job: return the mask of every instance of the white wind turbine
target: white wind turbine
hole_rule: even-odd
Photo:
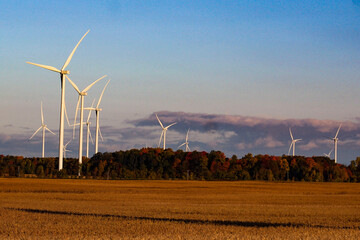
[[[331,154],[333,150],[332,148],[331,150],[328,154],[324,153],[324,156],[328,157],[329,159]]]
[[[82,155],[83,135],[83,120],[84,100],[84,96],[88,95],[87,94],[87,91],[97,82],[107,76],[105,74],[104,76],[98,79],[88,86],[82,91],[80,91],[76,84],[67,76],[66,77],[70,83],[78,93],[79,95],[78,101],[77,103],[75,116],[74,123],[74,128],[75,128],[77,113],[77,112],[79,105],[79,101],[80,103],[80,119],[79,124],[80,128],[79,133],[79,164],[83,163],[82,162]]]
[[[159,123],[163,130],[162,131],[160,138],[158,147],[160,147],[162,136],[163,138],[163,148],[165,151],[166,147],[165,147],[166,145],[166,133],[168,129],[169,128],[174,125],[176,124],[176,122],[171,124],[166,127],[164,127],[157,115],[156,113],[156,117]]]
[[[336,164],[337,162],[337,143],[339,139],[337,137],[342,124],[341,123],[338,129],[334,138],[331,139],[334,141],[334,158]]]
[[[64,110],[65,102],[64,104],[65,98],[65,76],[71,72],[67,70],[65,70],[68,65],[70,62],[77,48],[81,42],[88,33],[91,30],[88,30],[83,36],[70,54],[63,66],[60,70],[54,67],[46,65],[38,64],[30,62],[27,62],[27,63],[47,69],[55,72],[60,73],[61,85],[61,95],[60,112],[60,116],[59,137],[59,170],[63,169],[63,158],[64,136]]]
[[[72,139],[70,139],[64,146],[63,150],[64,152],[64,160],[66,157],[66,152],[72,152],[69,150],[67,150],[67,147],[69,143],[70,143]]]
[[[48,131],[54,135],[56,134],[51,131],[51,130],[47,128],[47,125],[45,125],[44,120],[43,114],[42,101],[41,104],[41,125],[29,139],[32,139],[36,134],[37,133],[42,129],[42,158],[44,158],[45,141],[45,131],[46,129]]]
[[[289,128],[289,130],[292,141],[290,145],[289,151],[288,152],[288,156],[290,153],[291,147],[293,150],[292,156],[295,156],[295,144],[298,140],[299,141],[303,139],[294,139],[291,131],[291,128]]]
[[[100,96],[96,107],[94,109],[93,107],[89,108],[84,108],[87,110],[91,110],[95,111],[96,117],[96,123],[95,140],[95,154],[98,153],[98,139],[99,133],[103,141],[103,138],[100,129],[99,121],[100,115],[100,111],[102,111],[101,107],[100,109],[99,106],[100,104],[105,90],[110,81],[110,78],[104,87],[102,92]]]
[[[188,137],[190,129],[188,129],[186,136],[185,142],[178,147],[179,148],[184,145],[186,146],[186,150],[184,151],[189,152],[190,150],[190,149],[188,145]]]

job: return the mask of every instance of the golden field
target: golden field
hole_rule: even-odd
[[[318,183],[292,182],[276,183],[251,181],[243,182],[167,181],[116,181],[94,180],[29,179],[1,178],[0,183],[0,239],[360,239],[360,184],[352,183]]]

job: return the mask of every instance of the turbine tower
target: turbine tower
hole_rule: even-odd
[[[299,141],[303,139],[294,139],[291,131],[291,128],[289,128],[289,130],[292,141],[290,145],[289,151],[288,152],[288,156],[290,153],[291,147],[293,151],[292,152],[292,156],[295,156],[295,144],[298,140]]]
[[[61,94],[60,113],[60,117],[59,136],[59,170],[63,169],[63,158],[64,136],[64,115],[65,87],[65,76],[69,74],[71,72],[67,70],[65,70],[68,65],[70,62],[77,48],[81,42],[88,33],[91,30],[88,30],[83,36],[77,44],[65,62],[63,66],[60,70],[54,67],[46,65],[38,64],[30,62],[27,62],[27,63],[40,67],[59,73],[60,73],[61,85]]]
[[[334,138],[331,139],[334,141],[334,158],[336,164],[337,162],[337,143],[339,139],[337,137],[342,124],[341,123],[338,129]]]
[[[161,134],[158,147],[160,147],[162,136],[163,138],[163,148],[165,151],[166,147],[166,132],[168,129],[169,128],[174,125],[176,124],[176,122],[171,124],[166,127],[164,127],[157,115],[156,113],[156,117],[162,129],[163,129]]]
[[[83,120],[84,100],[84,96],[88,95],[87,94],[87,91],[97,82],[107,76],[105,74],[104,76],[98,79],[88,86],[82,91],[80,91],[76,84],[67,76],[66,77],[70,83],[78,93],[79,95],[78,101],[77,104],[74,122],[74,129],[75,127],[77,114],[79,103],[80,101],[80,119],[79,123],[80,128],[79,133],[79,164],[83,163],[82,162],[82,155],[83,135]]]
[[[185,142],[178,147],[179,148],[184,145],[186,146],[186,150],[184,151],[189,152],[190,150],[190,149],[188,145],[188,136],[190,129],[188,129],[186,136]]]
[[[41,104],[41,125],[29,139],[32,139],[36,134],[37,133],[42,129],[42,158],[44,158],[45,141],[45,131],[46,129],[48,131],[54,135],[56,134],[51,131],[51,130],[47,128],[47,125],[45,125],[44,120],[43,114],[42,101]]]
[[[95,154],[98,153],[98,139],[99,133],[101,138],[103,141],[103,138],[100,129],[99,121],[100,115],[100,111],[102,111],[101,107],[100,109],[99,106],[100,104],[105,90],[110,81],[110,78],[104,87],[99,99],[96,107],[94,109],[93,107],[89,108],[84,108],[87,110],[91,110],[95,111],[96,117],[96,123],[95,140]]]

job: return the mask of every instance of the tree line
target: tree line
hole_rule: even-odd
[[[228,159],[222,151],[211,151],[210,153],[202,151],[185,152],[181,150],[174,151],[170,148],[165,150],[158,148],[144,148],[113,152],[97,153],[91,158],[83,158],[83,163],[79,166],[78,159],[68,158],[64,160],[64,169],[58,171],[58,158],[28,158],[20,156],[8,156],[0,155],[0,177],[28,177],[61,178],[77,177],[79,172],[81,176],[85,178],[106,179],[161,179],[206,180],[242,180],[293,181],[340,182],[360,182],[360,157],[352,161],[349,166],[338,164],[327,157],[318,156],[310,157],[285,155],[281,156],[259,155],[254,156],[250,153],[240,158],[235,155]]]

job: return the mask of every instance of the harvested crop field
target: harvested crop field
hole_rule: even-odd
[[[360,239],[360,184],[352,183],[319,183],[291,182],[277,183],[252,181],[224,182],[189,181],[121,181],[38,179],[11,179],[1,178],[0,183],[0,239],[162,239]]]

